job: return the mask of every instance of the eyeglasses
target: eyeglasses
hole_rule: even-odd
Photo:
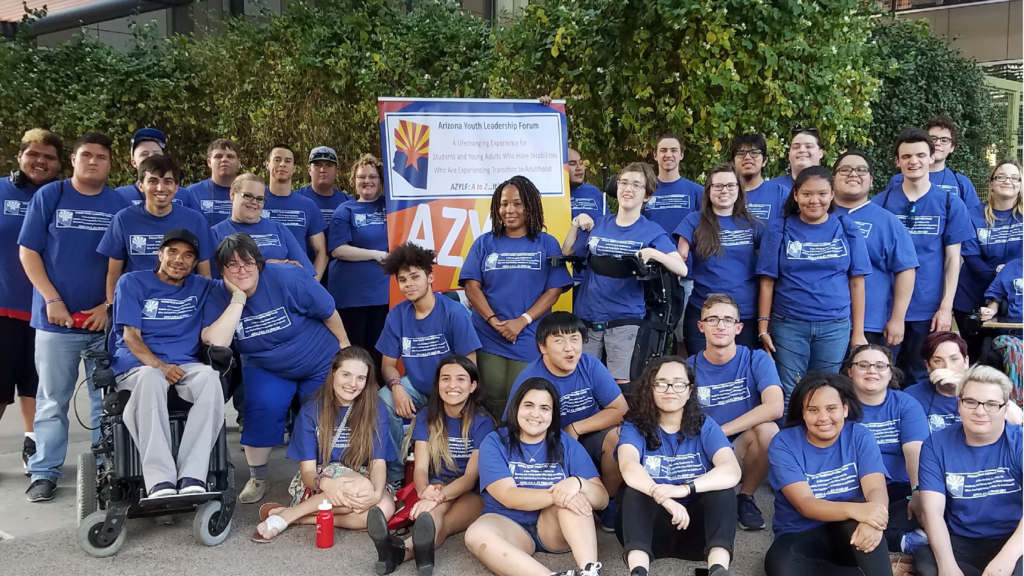
[[[791,135],[795,137],[798,134],[806,132],[811,133],[815,135],[819,135],[819,129],[815,127],[805,127],[797,126],[791,129]]]
[[[739,321],[738,319],[731,317],[723,317],[711,316],[701,320],[702,322],[711,326],[718,326],[721,322],[726,327],[732,327],[736,325]]]
[[[1003,174],[992,176],[992,180],[1001,183],[1011,182],[1012,183],[1017,184],[1021,183],[1021,176],[1010,176]]]
[[[984,411],[991,413],[997,412],[1005,406],[1006,402],[1001,403],[995,402],[981,402],[974,399],[966,398],[961,398],[960,402],[965,409],[970,410],[976,410],[979,405],[984,406]]]
[[[266,196],[258,196],[248,193],[242,193],[242,197],[245,201],[250,202],[254,201],[260,204],[266,204]]]
[[[916,201],[910,201],[907,205],[904,223],[907,229],[913,229],[915,223],[916,207]]]
[[[718,183],[712,184],[710,187],[711,190],[717,192],[721,192],[723,189],[732,192],[738,190],[738,183],[731,182],[726,184]]]
[[[836,169],[836,175],[846,177],[854,173],[861,177],[865,176],[870,175],[870,169],[866,166],[844,166]]]
[[[646,186],[644,182],[620,180],[617,180],[617,186],[620,188],[631,188],[635,190],[644,190]]]
[[[666,393],[671,386],[672,392],[680,393],[684,392],[691,384],[684,382],[675,382],[671,383],[662,381],[656,381],[653,385],[654,391],[658,393]]]
[[[950,137],[931,136],[930,139],[933,144],[951,145],[953,139]]]
[[[762,157],[764,155],[761,150],[754,149],[756,150],[742,150],[737,152],[734,156],[736,158],[740,158],[749,157],[755,159]]]
[[[256,262],[252,261],[248,262],[240,263],[236,261],[233,261],[226,264],[225,267],[228,270],[232,272],[238,272],[243,270],[248,272],[254,270],[257,266]]]
[[[380,177],[376,174],[370,174],[368,175],[362,175],[356,176],[356,180],[378,180],[379,178]]]
[[[890,364],[884,362],[880,362],[874,363],[863,361],[858,362],[854,362],[852,365],[859,369],[859,370],[866,371],[873,368],[876,372],[881,373],[887,371],[891,368]]]

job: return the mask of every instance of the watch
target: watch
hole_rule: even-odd
[[[684,485],[688,487],[689,496],[693,496],[697,493],[695,485],[695,481],[696,480],[692,479],[685,482]]]
[[[580,227],[578,219],[578,215],[577,217],[572,218],[571,223],[572,226],[575,227]]]

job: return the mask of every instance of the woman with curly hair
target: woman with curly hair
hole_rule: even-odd
[[[700,402],[696,402],[694,373],[681,356],[664,356],[648,364],[639,378],[626,422],[621,428],[617,454],[625,486],[615,524],[616,536],[625,548],[631,576],[647,576],[651,560],[659,558],[680,558],[694,561],[707,560],[710,576],[727,576],[736,529],[736,499],[731,489],[739,483],[741,470],[728,439],[713,419],[704,416]]]

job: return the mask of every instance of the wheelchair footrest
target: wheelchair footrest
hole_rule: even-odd
[[[171,508],[187,507],[202,504],[208,501],[221,499],[221,492],[205,492],[203,493],[167,496],[154,498],[144,498],[140,499],[138,504],[140,508],[145,509],[166,507]]]

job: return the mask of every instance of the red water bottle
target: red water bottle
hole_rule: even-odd
[[[316,543],[318,548],[331,548],[334,544],[334,518],[331,503],[325,499],[318,507],[318,512],[316,520]]]

